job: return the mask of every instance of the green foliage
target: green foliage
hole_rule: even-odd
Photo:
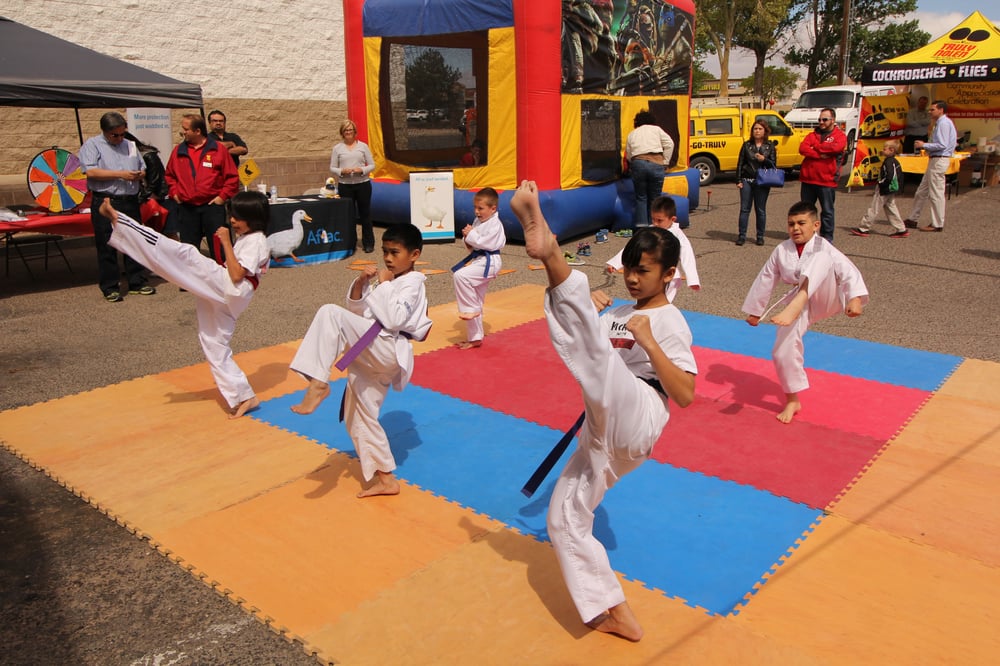
[[[787,68],[781,67],[765,66],[761,74],[762,87],[759,94],[765,102],[771,99],[777,100],[788,96],[795,88],[798,77],[795,72]],[[740,81],[743,87],[750,89],[755,85],[756,73]]]
[[[916,0],[852,0],[851,40],[847,76],[858,79],[863,66],[912,50],[927,43],[930,35],[919,30],[915,22],[900,24],[887,23],[889,18],[901,16],[916,9]],[[789,15],[797,19],[801,31],[815,36],[814,43],[798,47],[791,47],[785,57],[786,63],[807,68],[807,86],[814,87],[824,80],[836,80],[840,65],[840,46],[842,39],[844,0],[793,0]],[[884,53],[903,44],[908,45],[898,53]],[[882,42],[888,46],[883,50]],[[806,25],[809,30],[801,30]]]
[[[433,48],[424,48],[406,66],[406,107],[417,109],[447,108],[454,105],[460,105],[460,100],[455,98],[459,89],[458,83],[462,75],[459,69],[447,65],[441,52]]]
[[[696,61],[693,63],[692,82],[692,91],[698,91],[703,86],[705,82],[709,81],[715,78],[713,74],[704,68],[701,61]]]

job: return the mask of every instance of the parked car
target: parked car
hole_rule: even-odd
[[[429,112],[425,109],[406,109],[406,115],[407,121],[424,122],[429,119]]]
[[[799,168],[803,158],[798,151],[801,142],[808,132],[794,129],[775,111],[734,106],[730,107],[712,107],[692,108],[691,113],[689,139],[689,166],[699,169],[699,180],[701,187],[711,184],[719,173],[736,172],[740,149],[745,141],[750,138],[750,129],[756,120],[761,120],[767,124],[770,130],[769,140],[775,145],[777,156],[777,167],[787,170]]]

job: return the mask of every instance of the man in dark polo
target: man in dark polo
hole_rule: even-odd
[[[228,150],[234,161],[234,164],[238,167],[240,163],[240,156],[246,155],[248,151],[247,145],[238,134],[227,131],[226,125],[227,121],[225,115],[222,111],[215,109],[208,114],[208,122],[212,136]]]
[[[199,248],[203,238],[207,239],[209,251],[219,261],[212,240],[217,229],[228,225],[225,203],[238,191],[239,182],[236,167],[228,151],[207,130],[205,120],[201,115],[188,114],[182,117],[180,134],[184,138],[173,150],[166,168],[165,177],[169,188],[168,197],[176,203],[177,223],[181,241]]]
[[[140,184],[145,175],[145,166],[141,154],[134,143],[124,138],[127,131],[126,119],[118,112],[107,112],[100,119],[101,134],[88,139],[81,147],[78,153],[91,195],[91,215],[98,260],[100,288],[107,302],[118,302],[122,300],[120,280],[121,276],[116,250],[108,245],[112,230],[111,221],[100,214],[99,209],[105,199],[110,198],[115,209],[137,220],[141,219],[139,196]],[[130,257],[123,255],[129,295],[155,295],[155,289],[147,284],[146,269]]]

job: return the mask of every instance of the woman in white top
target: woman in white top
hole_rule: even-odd
[[[635,193],[635,203],[632,228],[650,226],[650,206],[653,200],[662,194],[663,183],[666,166],[670,161],[674,148],[674,143],[671,137],[660,128],[654,115],[647,110],[642,110],[634,118],[634,129],[626,138],[625,157],[628,162]]]
[[[357,138],[357,128],[353,121],[347,119],[340,124],[339,132],[343,140],[333,147],[330,166],[330,170],[338,180],[338,189],[341,197],[353,199],[357,208],[357,212],[362,228],[362,247],[367,254],[374,251],[375,242],[371,217],[371,197],[372,189],[369,176],[375,168],[373,156],[368,146]]]

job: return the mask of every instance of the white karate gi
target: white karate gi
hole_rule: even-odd
[[[556,483],[548,510],[547,527],[568,588],[582,620],[586,623],[626,599],[602,544],[593,536],[594,511],[610,487],[647,459],[669,418],[667,398],[640,378],[657,378],[646,353],[625,329],[626,322],[635,314],[648,315],[654,335],[669,359],[685,372],[698,372],[691,348],[691,333],[681,313],[673,304],[637,312],[633,304],[613,308],[599,318],[592,303],[586,276],[575,270],[566,281],[546,292],[545,311],[553,346],[582,388],[586,417],[579,434],[579,444]]]
[[[396,467],[386,434],[377,419],[390,385],[398,391],[404,389],[413,371],[413,352],[409,339],[425,339],[433,322],[428,318],[424,274],[412,271],[372,288],[366,279],[360,300],[347,299],[347,309],[331,304],[322,306],[317,312],[290,366],[292,370],[306,377],[329,383],[331,368],[341,354],[356,343],[376,320],[384,327],[372,343],[347,367],[347,387],[344,399],[344,421],[360,460],[365,481],[370,480],[377,471],[392,472]]]
[[[667,230],[677,238],[680,244],[680,254],[678,266],[674,279],[665,287],[665,294],[668,301],[673,304],[675,297],[683,283],[687,282],[689,287],[700,287],[700,280],[697,270],[695,254],[689,240],[677,224],[673,224]],[[623,269],[622,257],[624,248],[606,263],[616,271]]]
[[[487,256],[478,256],[454,272],[453,277],[457,304],[460,313],[481,315],[466,321],[468,341],[483,340],[484,330],[482,312],[488,285],[496,277],[502,266],[501,255],[498,253]],[[497,252],[503,248],[506,241],[504,228],[496,212],[485,221],[476,220],[472,225],[472,229],[464,238],[465,245],[471,250],[480,250],[488,252]]]
[[[787,304],[798,290],[804,278],[808,278],[809,300],[797,320],[788,326],[778,326],[772,356],[782,390],[786,393],[796,393],[809,387],[804,367],[803,336],[813,323],[843,312],[848,301],[859,296],[864,306],[868,301],[868,292],[860,271],[843,253],[817,234],[806,243],[800,257],[792,240],[783,241],[775,248],[751,287],[741,309],[749,315],[762,316],[775,286],[779,282],[797,286],[780,299],[779,304]]]
[[[176,241],[140,224],[119,212],[109,244],[172,283],[195,295],[199,341],[217,386],[231,409],[256,395],[245,375],[236,363],[230,345],[238,316],[248,307],[255,289],[250,280],[244,279],[234,285],[226,267],[205,256],[194,246]],[[257,278],[265,271],[270,259],[265,234],[253,231],[237,238],[233,248],[239,264]]]

